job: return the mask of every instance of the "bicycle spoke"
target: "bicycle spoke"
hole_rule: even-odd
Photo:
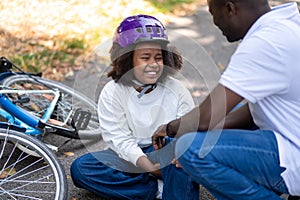
[[[29,90],[32,92],[23,98],[19,96],[15,97],[16,102],[23,102],[15,104],[21,108],[40,118],[43,116],[54,97],[47,94],[39,95],[35,92],[45,90],[54,89],[60,92],[60,97],[54,109],[49,121],[55,125],[55,129],[46,129],[48,134],[52,132],[67,137],[78,139],[78,134],[81,139],[90,139],[99,138],[101,131],[97,111],[97,105],[96,103],[80,93],[62,84],[49,80],[38,77],[30,77],[26,75],[13,75],[3,80],[3,85],[11,90]],[[90,120],[88,120],[84,129],[80,129],[74,132],[74,114],[79,109],[83,109],[87,111],[91,114]],[[49,119],[45,119],[46,123]],[[45,87],[46,84],[49,87]],[[5,95],[9,98],[11,97]],[[63,134],[68,133],[70,134]]]
[[[5,188],[0,187],[0,190],[3,191],[3,194],[6,194],[10,196],[11,198],[15,199],[17,198],[14,198],[12,194],[4,189]],[[2,195],[2,194],[1,193],[1,195]]]
[[[45,199],[43,200],[53,199],[58,200],[67,198],[66,191],[66,180],[64,172],[57,160],[48,148],[35,138],[28,136],[23,133],[11,132],[5,135],[0,127],[0,148],[2,153],[0,162],[0,166],[2,170],[0,178],[0,199],[16,199],[20,200],[35,199]],[[24,153],[21,149],[26,149],[36,153],[40,157],[37,157]],[[20,150],[20,144],[22,147]]]
[[[13,193],[10,191],[5,191],[6,195],[7,194],[12,198],[17,200],[19,198],[14,198],[16,197],[20,197],[28,199],[38,200],[42,200],[42,199],[37,197],[31,196],[26,195],[17,193]],[[36,191],[19,191],[25,193],[31,192],[29,193],[34,193],[38,194],[38,192]],[[2,189],[1,187],[0,189]]]

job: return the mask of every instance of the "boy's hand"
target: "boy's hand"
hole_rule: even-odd
[[[160,168],[160,164],[158,163],[152,163],[151,160],[149,160],[146,156],[142,156],[138,158],[137,163],[136,163],[138,167],[142,168],[145,172],[148,172],[154,175],[155,176],[160,177],[161,175]]]
[[[172,165],[173,164],[178,168],[182,168],[182,167],[178,161],[178,160],[174,158],[172,161]]]
[[[165,141],[164,137],[167,135],[166,132],[166,128],[167,124],[163,125],[161,125],[154,133],[152,137],[152,144],[155,150],[157,150],[161,148],[165,145]]]

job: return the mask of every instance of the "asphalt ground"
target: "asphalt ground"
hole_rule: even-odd
[[[196,104],[199,104],[216,84],[222,72],[226,67],[229,62],[231,56],[239,43],[228,43],[226,39],[219,30],[213,23],[212,18],[208,10],[207,6],[201,6],[197,12],[190,16],[179,17],[173,18],[167,26],[171,42],[174,45],[179,49],[183,56],[184,60],[184,66],[181,72],[178,76],[184,83],[192,93]],[[84,63],[84,69],[76,73],[73,77],[69,77],[64,83],[83,93],[96,101],[103,85],[109,80],[104,76],[108,69],[108,51],[112,42],[108,40],[106,43],[100,44],[95,49],[86,59]],[[68,178],[69,196],[69,200],[103,200],[103,198],[97,196],[83,189],[78,188],[74,186],[70,178],[69,168],[73,160],[79,156],[88,152],[102,149],[105,145],[101,139],[94,141],[86,141],[72,140],[65,144],[67,140],[58,136],[51,136],[51,140],[58,144],[56,146],[61,146],[57,155],[64,167]],[[200,198],[203,200],[212,200],[214,199],[204,188],[200,187]],[[272,5],[287,1],[272,1]],[[70,154],[64,154],[68,152],[74,153],[74,155]]]
[[[213,25],[211,16],[208,11],[207,6],[202,6],[194,15],[182,17],[173,18],[167,26],[168,33],[172,44],[178,48],[184,59],[184,66],[181,73],[178,74],[178,78],[181,79],[193,95],[196,104],[199,104],[208,93],[215,85],[222,71],[228,63],[231,55],[234,51],[237,44],[229,44],[218,29]],[[69,77],[64,83],[83,93],[96,101],[103,85],[109,80],[105,77],[105,73],[108,69],[108,62],[102,61],[108,58],[108,51],[111,43],[108,40],[107,43],[100,44],[87,58],[84,64],[84,70],[78,71],[74,77]],[[103,148],[104,146],[103,141],[99,140],[100,141],[90,142],[90,145],[83,141],[73,140],[62,146],[57,155],[64,167],[68,178],[69,200],[102,200],[103,198],[97,196],[83,189],[78,188],[74,186],[70,178],[70,173],[69,168],[73,160],[87,152]],[[213,198],[205,189],[201,187],[200,192],[201,199],[206,200],[212,200]],[[54,136],[56,139],[57,147],[61,145],[67,140],[58,136]],[[65,152],[71,152],[75,154],[72,156],[65,155]]]

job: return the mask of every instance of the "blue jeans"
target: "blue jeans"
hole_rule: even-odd
[[[155,199],[157,188],[157,178],[144,172],[132,164],[118,157],[118,155],[113,151],[111,149],[87,154],[76,159],[71,166],[71,176],[75,186],[86,189],[105,198],[114,200],[119,199],[130,199],[151,200]],[[152,146],[142,149],[154,163],[159,162],[165,167],[161,168],[164,185],[162,198],[168,200],[199,200],[199,185],[190,178],[183,169],[179,169],[170,163],[174,155],[174,142],[171,142],[164,151],[155,152]]]
[[[271,131],[257,130],[253,131],[245,130],[218,130],[206,132],[189,133],[179,138],[176,143],[175,154],[185,171],[195,180],[209,191],[219,200],[227,199],[246,200],[278,200],[282,198],[277,194],[288,193],[286,186],[283,179],[280,175],[285,169],[279,166],[279,157],[277,143],[274,133]],[[209,140],[206,136],[210,136]]]

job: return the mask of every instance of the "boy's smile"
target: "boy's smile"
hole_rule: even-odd
[[[144,84],[153,84],[157,82],[163,71],[163,63],[162,52],[160,44],[149,42],[144,42],[146,43],[141,43],[137,45],[134,51],[133,57],[134,73],[135,78],[140,82]]]

